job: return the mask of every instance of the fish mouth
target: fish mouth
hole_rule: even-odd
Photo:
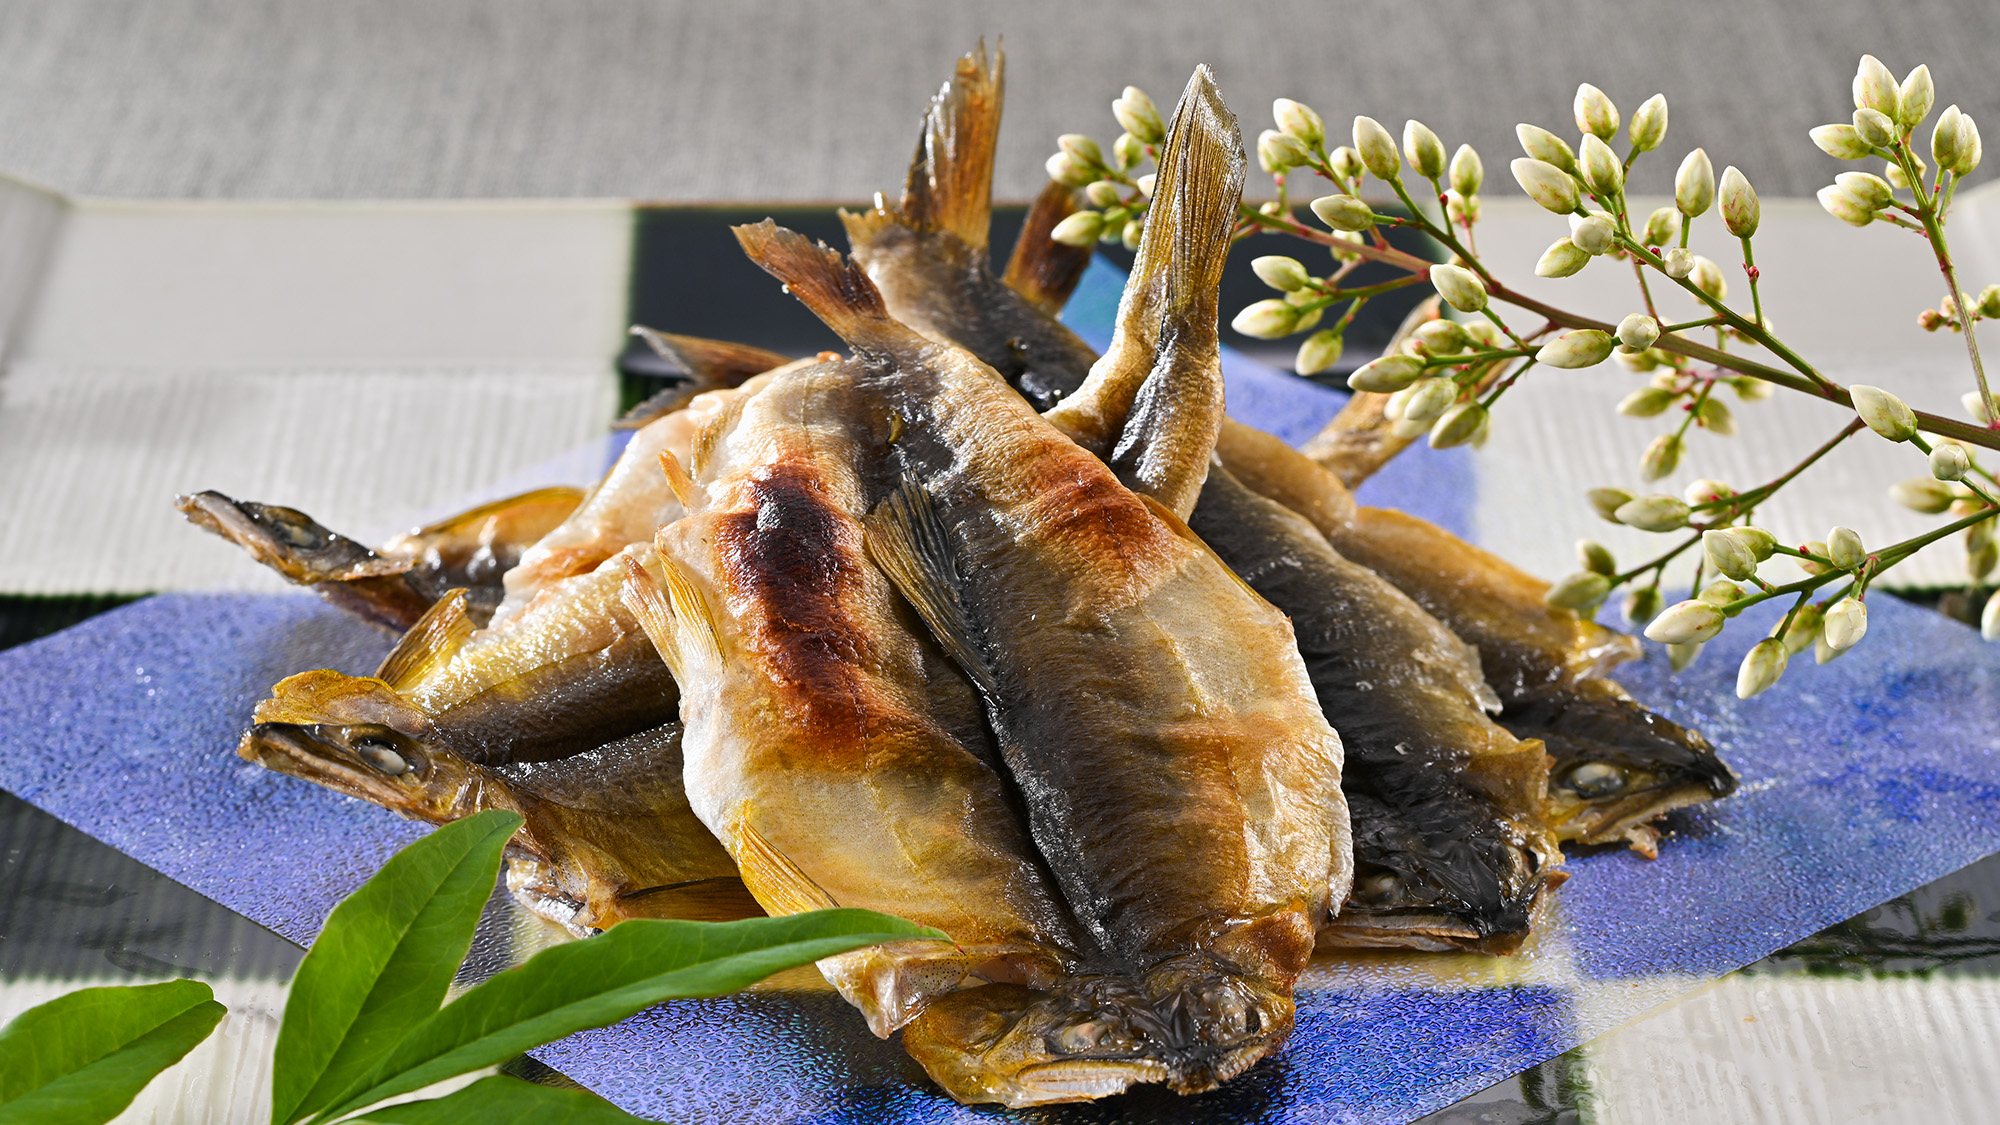
[[[418,813],[424,788],[431,772],[429,758],[414,740],[383,725],[349,725],[260,722],[244,733],[237,755],[270,769],[411,815]]]
[[[238,500],[213,490],[176,497],[176,506],[188,520],[242,547],[258,562],[277,571],[294,583],[305,585],[401,574],[412,569],[412,561],[381,556],[362,544],[333,532],[302,512],[290,508]]]

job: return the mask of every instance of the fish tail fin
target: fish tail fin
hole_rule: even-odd
[[[1050,234],[1061,221],[1080,209],[1076,190],[1053,179],[1040,192],[1027,215],[1003,275],[1004,284],[1050,316],[1059,314],[1079,283],[1095,252],[1091,246],[1078,247],[1055,241]]]
[[[983,38],[975,50],[959,57],[953,75],[932,99],[898,210],[901,224],[922,231],[945,231],[976,250],[987,247],[991,212],[991,188],[1004,91],[1004,50],[996,50],[989,62]]]
[[[1220,281],[1243,188],[1246,163],[1236,119],[1223,103],[1209,69],[1198,65],[1179,103],[1161,154],[1154,193],[1146,216],[1132,274],[1120,312],[1120,332],[1132,321],[1141,320],[1150,330],[1140,334],[1150,340],[1189,336],[1212,340],[1215,336]]]
[[[857,348],[916,334],[890,317],[883,298],[864,270],[837,250],[768,220],[732,228],[740,244],[754,263],[783,282],[788,291],[846,341]]]
[[[659,558],[664,579],[658,579],[636,558],[627,553],[623,558],[627,579],[619,595],[622,602],[631,611],[680,684],[689,684],[696,673],[710,670],[721,658],[721,651],[712,616],[703,597],[679,565],[662,553]]]
[[[457,653],[471,635],[473,627],[466,611],[467,590],[454,588],[441,598],[417,621],[383,660],[375,676],[398,692],[406,691],[418,684]]]
[[[742,343],[663,333],[646,326],[631,326],[630,334],[646,343],[661,363],[661,374],[680,380],[633,406],[613,424],[615,429],[635,429],[684,407],[694,397],[707,391],[735,387],[755,376],[791,362],[791,357]]]

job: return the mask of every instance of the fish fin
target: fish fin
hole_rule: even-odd
[[[416,622],[381,663],[375,675],[397,692],[405,691],[421,682],[432,672],[451,658],[465,643],[474,629],[466,611],[467,590],[461,588],[448,591]]]
[[[658,458],[671,490],[685,511],[695,511],[705,496],[705,491],[692,478],[670,450],[662,450]]]
[[[719,876],[669,885],[622,892],[616,896],[615,905],[622,918],[646,917],[696,921],[729,921],[767,916],[739,876]]]
[[[685,407],[695,396],[712,390],[736,387],[755,376],[792,362],[791,357],[746,344],[659,332],[649,327],[634,325],[629,333],[645,342],[663,362],[669,374],[685,380],[660,391],[630,409],[613,424],[615,429],[637,429],[660,417]]]
[[[1196,533],[1192,530],[1180,516],[1152,497],[1144,494],[1137,494],[1150,511],[1175,533],[1208,556],[1229,575],[1243,591],[1260,602],[1265,600]]]
[[[992,177],[1004,91],[1004,51],[996,50],[989,65],[983,38],[977,48],[958,59],[954,74],[932,99],[897,213],[897,222],[919,231],[945,231],[973,249],[984,250],[989,240]]]
[[[752,261],[785,284],[787,290],[847,342],[858,347],[891,336],[916,335],[891,317],[883,298],[864,270],[834,249],[767,219],[760,223],[733,227],[733,232]]]
[[[785,915],[838,907],[838,902],[757,830],[750,820],[750,808],[746,805],[737,825],[737,860],[743,881],[759,904],[774,915]]]
[[[747,404],[746,396],[732,396],[715,415],[696,434],[691,443],[687,464],[691,479],[704,473],[717,445],[740,419]]]
[[[1076,190],[1053,179],[1040,192],[1028,213],[1002,278],[1005,284],[1036,307],[1052,316],[1059,313],[1075,290],[1095,253],[1093,246],[1078,247],[1055,241],[1050,235],[1057,224],[1080,209]]]
[[[656,579],[635,557],[623,556],[627,579],[619,597],[631,611],[677,679],[683,681],[699,667],[721,660],[721,650],[714,622],[705,599],[677,563],[662,553],[660,560],[665,582]]]
[[[1225,106],[1206,65],[1197,67],[1180,100],[1161,155],[1158,175],[1132,273],[1153,280],[1160,292],[1143,292],[1144,308],[1121,311],[1121,319],[1140,314],[1161,322],[1160,335],[1196,328],[1213,334],[1220,280],[1243,189],[1246,165],[1236,118]]]
[[[997,678],[976,637],[974,626],[959,595],[962,584],[945,529],[928,490],[908,478],[864,519],[864,551],[902,596],[916,609],[949,657],[990,697],[997,690]]]

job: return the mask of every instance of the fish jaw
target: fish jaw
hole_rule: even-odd
[[[412,584],[413,560],[385,556],[328,529],[305,514],[289,508],[234,499],[213,490],[177,497],[176,506],[189,521],[243,548],[252,558],[295,584],[310,587],[335,606],[378,625],[401,632],[415,623],[443,590],[423,591]]]
[[[247,731],[239,744],[238,756],[265,767],[387,808],[412,819],[442,823],[494,805],[492,788],[449,756],[430,753],[421,743],[389,727],[380,725],[304,724],[258,722]]]

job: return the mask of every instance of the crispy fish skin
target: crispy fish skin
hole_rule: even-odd
[[[899,420],[894,450],[903,475],[868,522],[868,550],[980,687],[1009,771],[1025,798],[1030,830],[1066,901],[1101,949],[1121,962],[1156,1018],[1147,1067],[1090,1066],[1090,1097],[1135,1081],[1162,1081],[1185,1093],[1211,1088],[1277,1048],[1292,1024],[1291,985],[1309,957],[1314,928],[1348,880],[1346,816],[1338,791],[1340,743],[1319,713],[1284,618],[1249,591],[1165,509],[1126,490],[1101,460],[1057,432],[982,362],[890,319],[867,275],[832,252],[770,223],[737,229],[747,251],[852,345],[868,376],[857,385]],[[905,1032],[910,1051],[959,1096],[1001,1101],[1047,1051],[1010,1037],[1009,994],[958,997]],[[935,1066],[930,1056],[951,1055],[964,1069]]]
[[[839,905],[891,912],[947,931],[954,942],[907,942],[828,959],[821,970],[885,1037],[937,995],[994,981],[1044,988],[1077,960],[1083,943],[1023,832],[994,760],[970,684],[932,644],[864,554],[861,518],[870,503],[860,471],[883,456],[889,417],[851,392],[859,369],[838,360],[782,376],[745,404],[696,455],[689,516],[659,531],[660,575],[631,564],[626,595],[683,686],[687,791],[694,809],[730,850],[757,900],[775,914]]]
[[[996,52],[989,66],[984,47],[959,59],[954,76],[932,100],[901,201],[893,208],[879,197],[874,208],[860,213],[841,212],[854,255],[904,322],[922,331],[940,332],[989,362],[1043,410],[1053,405],[1078,382],[1068,373],[1086,371],[1097,356],[1086,343],[992,273],[988,251],[992,170],[1004,85],[1004,52]],[[1089,260],[1086,252],[1079,267],[1057,252],[1017,253],[1016,277],[1035,278],[1034,295],[1044,301],[1067,295]],[[1064,268],[1075,269],[1075,279],[1063,276]]]
[[[1485,714],[1499,704],[1482,678],[1477,652],[1374,572],[1343,559],[1304,518],[1241,485],[1225,468],[1212,468],[1189,526],[1253,589],[1289,616],[1323,713],[1341,736],[1346,756],[1342,785],[1350,807],[1355,841],[1356,887],[1339,915],[1320,932],[1320,948],[1348,946],[1511,951],[1527,933],[1538,897],[1551,884],[1561,857],[1553,835],[1539,817],[1545,794],[1545,763],[1540,743],[1518,741]]]

